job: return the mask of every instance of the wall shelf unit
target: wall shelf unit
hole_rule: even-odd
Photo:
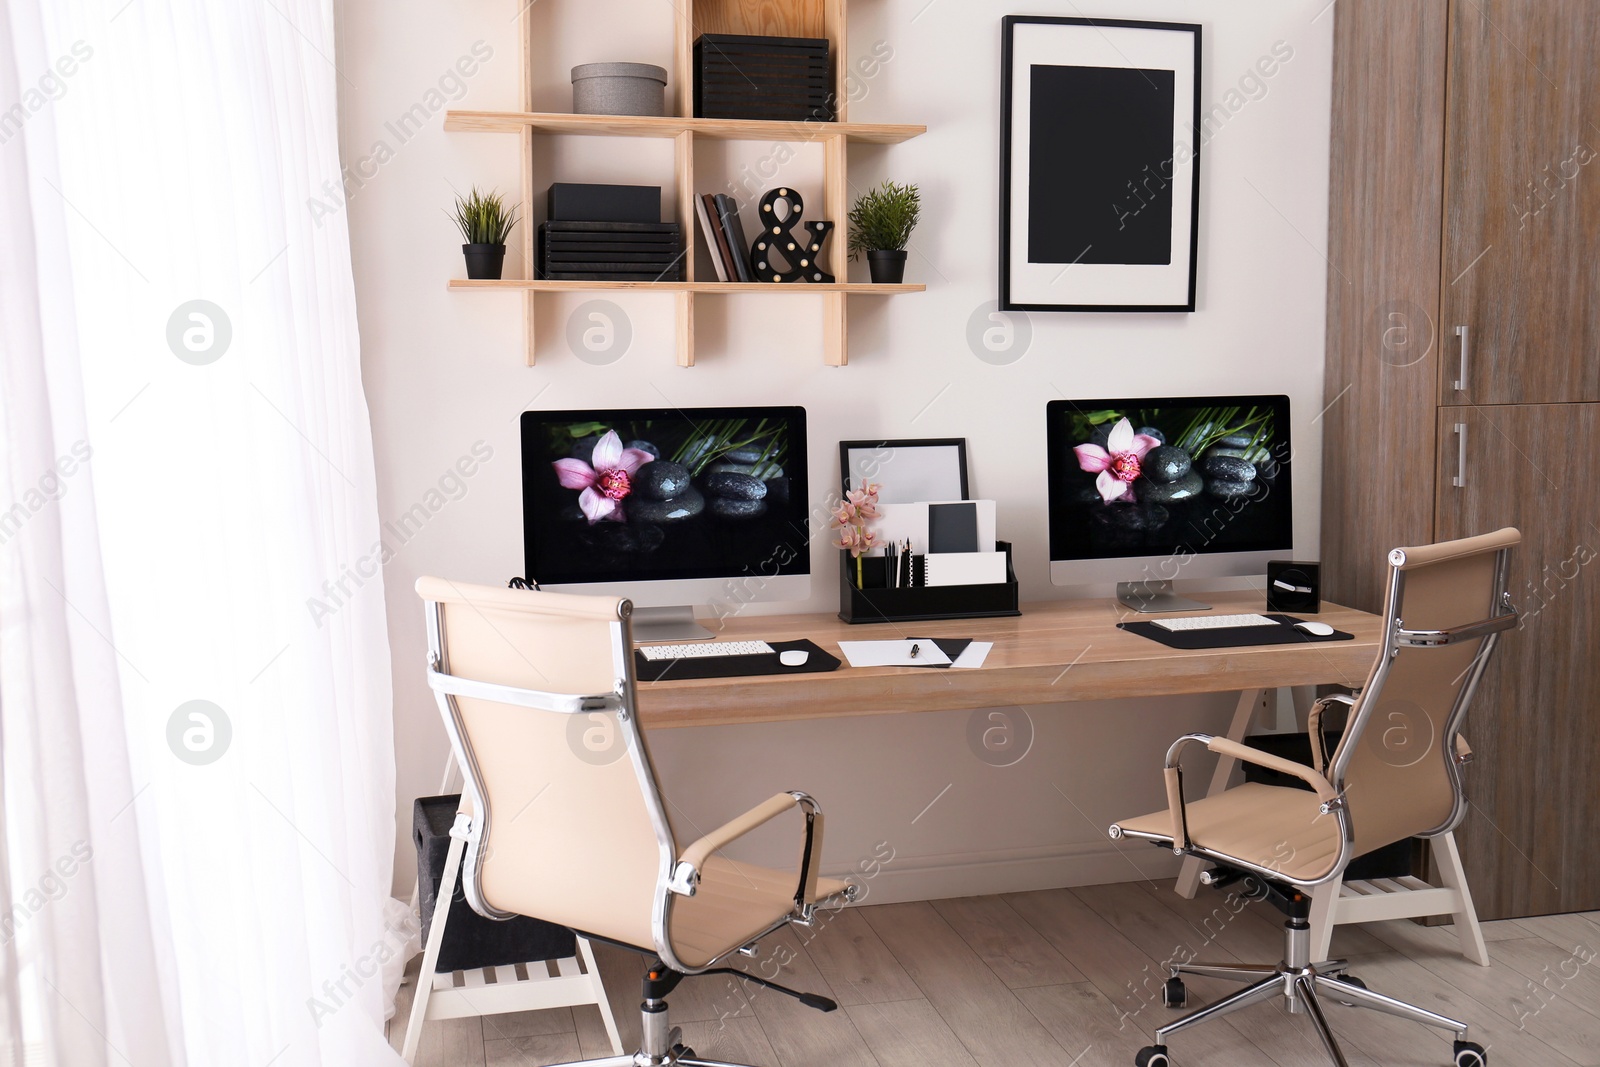
[[[835,284],[722,282],[696,278],[695,255],[699,227],[695,206],[695,139],[811,143],[823,148],[823,187],[819,204],[813,190],[805,190],[809,218],[828,218],[837,224],[827,250],[829,273],[847,278],[848,228],[847,146],[851,144],[895,145],[927,131],[923,125],[848,122],[846,0],[679,0],[674,5],[674,115],[659,117],[583,115],[533,111],[533,20],[525,6],[519,19],[523,108],[518,111],[449,111],[444,126],[447,131],[515,134],[521,138],[521,256],[528,278],[491,281],[451,280],[451,291],[500,290],[522,293],[526,364],[535,365],[537,293],[637,290],[671,293],[675,296],[677,364],[694,366],[694,302],[698,295],[765,293],[815,297],[823,306],[824,364],[843,367],[848,361],[847,296],[893,296],[925,291],[921,284],[883,285],[841,282]],[[675,214],[688,250],[685,282],[546,281],[532,278],[539,207],[533,183],[535,136],[571,136],[668,138],[674,142]],[[703,32],[828,38],[833,59],[833,88],[837,122],[694,118],[693,113],[693,42]]]
[[[641,290],[662,292],[791,294],[796,295],[836,293],[885,296],[894,294],[925,291],[925,285],[908,283],[900,284],[847,283],[818,284],[814,283],[784,284],[704,281],[700,282],[598,281],[551,280],[530,279],[459,280],[449,282],[450,289],[525,290],[535,292],[579,292],[595,290]]]

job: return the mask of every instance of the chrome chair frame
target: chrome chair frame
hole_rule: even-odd
[[[1462,1067],[1487,1063],[1482,1049],[1468,1041],[1469,1024],[1369,990],[1348,980],[1347,960],[1310,960],[1309,899],[1295,887],[1322,885],[1341,875],[1353,857],[1354,829],[1346,798],[1348,771],[1356,746],[1377,706],[1394,659],[1403,648],[1431,649],[1482,639],[1439,737],[1440,753],[1448,769],[1454,801],[1446,821],[1415,836],[1432,837],[1455,830],[1467,810],[1459,767],[1471,759],[1458,748],[1459,729],[1500,634],[1517,626],[1519,616],[1509,594],[1510,546],[1497,550],[1490,606],[1501,612],[1481,621],[1442,630],[1406,629],[1400,616],[1406,579],[1404,548],[1391,551],[1388,604],[1397,606],[1386,628],[1384,654],[1361,698],[1339,695],[1321,698],[1312,709],[1309,725],[1317,766],[1304,778],[1315,787],[1323,784],[1333,794],[1320,805],[1320,813],[1334,816],[1340,831],[1337,861],[1323,878],[1288,881],[1281,872],[1207,850],[1190,841],[1183,813],[1181,753],[1193,743],[1211,745],[1217,740],[1209,734],[1190,734],[1179,738],[1169,749],[1164,766],[1177,777],[1173,853],[1215,861],[1221,869],[1201,876],[1204,884],[1217,885],[1238,881],[1241,874],[1254,881],[1256,900],[1277,891],[1291,902],[1285,924],[1285,957],[1277,966],[1221,963],[1181,963],[1170,968],[1169,989],[1183,974],[1250,983],[1244,989],[1155,1030],[1155,1044],[1139,1052],[1137,1067],[1167,1067],[1166,1041],[1173,1034],[1280,995],[1288,1013],[1308,1015],[1334,1065],[1348,1065],[1321,1008],[1319,993],[1351,1006],[1371,1009],[1455,1033],[1455,1062]],[[1356,707],[1332,766],[1327,766],[1320,745],[1320,715],[1335,702]],[[1127,831],[1114,824],[1110,836],[1166,842],[1167,836]]]
[[[816,821],[822,813],[814,798],[800,791],[788,792],[805,817],[805,837],[793,911],[739,945],[695,968],[684,963],[674,950],[671,935],[670,896],[695,896],[701,873],[690,862],[678,861],[678,848],[639,728],[632,656],[631,601],[624,599],[618,604],[618,617],[608,623],[616,684],[612,693],[555,694],[459,677],[450,673],[442,602],[427,601],[428,682],[435,695],[457,764],[464,770],[463,799],[477,815],[471,820],[460,814],[451,835],[464,837],[466,852],[462,862],[463,890],[471,909],[489,919],[509,919],[517,915],[492,906],[482,894],[483,843],[494,818],[478,761],[471,747],[457,697],[475,698],[560,714],[615,712],[657,841],[659,860],[651,922],[654,954],[666,970],[659,975],[653,968],[644,981],[641,1048],[636,1053],[572,1062],[558,1067],[746,1067],[742,1065],[697,1057],[682,1044],[680,1028],[669,1026],[665,996],[683,976],[728,971],[716,965],[734,954],[756,956],[756,942],[789,924],[810,927],[818,911],[844,906],[858,897],[859,889],[853,882],[839,896],[811,903],[805,900]],[[790,995],[826,1012],[837,1006],[823,998],[803,995],[752,974],[745,978]],[[577,930],[592,940],[610,940]]]

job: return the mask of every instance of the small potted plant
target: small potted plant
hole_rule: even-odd
[[[849,215],[850,231],[849,246],[852,260],[865,251],[874,284],[897,284],[903,281],[907,254],[905,249],[920,217],[920,196],[918,187],[887,181],[877,188],[870,190],[857,199]]]
[[[506,250],[506,240],[516,220],[515,211],[505,208],[503,197],[495,192],[482,194],[474,186],[467,198],[457,197],[453,218],[465,242],[462,248],[465,257],[468,278],[476,280],[497,280],[501,278]]]

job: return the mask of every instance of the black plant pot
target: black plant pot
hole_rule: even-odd
[[[468,280],[497,280],[501,278],[506,251],[506,246],[502,244],[465,244],[461,247],[465,256]]]
[[[867,255],[872,282],[876,284],[899,284],[903,282],[908,253],[904,250],[870,250]]]

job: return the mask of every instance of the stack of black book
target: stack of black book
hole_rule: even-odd
[[[549,280],[616,281],[684,281],[684,248],[680,224],[660,222],[660,187],[581,185],[558,183],[549,188],[547,221],[539,227],[536,254],[537,276]]]
[[[694,104],[696,117],[804,121],[835,121],[835,111],[831,80],[829,41],[821,39],[715,34],[703,34],[694,44]]]

